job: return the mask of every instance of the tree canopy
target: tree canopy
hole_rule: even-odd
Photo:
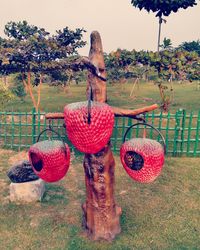
[[[30,94],[34,106],[38,111],[40,100],[40,88],[44,74],[48,74],[48,72],[61,70],[62,71],[72,67],[72,59],[78,59],[78,54],[77,49],[82,47],[86,44],[82,39],[83,33],[86,30],[78,28],[74,31],[66,27],[61,30],[57,30],[55,35],[52,35],[44,29],[33,25],[29,25],[25,20],[21,22],[10,22],[6,24],[4,31],[8,38],[6,39],[0,38],[0,74],[5,75],[16,73],[21,73],[23,82],[27,92]],[[32,84],[38,86],[39,86],[38,95],[38,100],[36,101],[32,91]],[[31,81],[32,74],[39,76],[39,80],[35,81]],[[83,66],[76,64],[73,69],[77,69],[77,70]]]
[[[187,51],[191,52],[194,51],[198,53],[200,56],[200,40],[196,40],[198,41],[184,42],[178,47],[180,48]]]
[[[192,7],[197,4],[196,1],[197,0],[170,0],[166,1],[160,0],[131,0],[132,5],[140,9],[140,10],[144,9],[148,11],[148,12],[153,11],[151,12],[156,12],[156,17],[168,16],[172,13],[170,12],[177,12],[180,8],[187,9],[188,7]]]
[[[43,28],[39,28],[35,26],[29,24],[25,21],[21,22],[9,22],[5,27],[5,33],[9,39],[1,39],[0,41],[1,49],[4,50],[4,56],[2,65],[1,70],[7,74],[21,71],[22,72],[32,71],[33,72],[46,72],[55,68],[59,67],[63,67],[66,59],[70,56],[78,54],[77,49],[82,47],[86,44],[82,39],[83,32],[86,30],[82,29],[77,29],[73,31],[66,27],[62,30],[56,31],[56,35],[52,35]]]
[[[172,12],[177,12],[180,8],[187,9],[188,7],[192,7],[197,4],[196,2],[198,1],[194,0],[169,0],[165,1],[161,0],[131,0],[132,5],[135,7],[139,8],[140,10],[144,9],[149,12],[151,11],[157,14],[156,15],[159,19],[159,26],[158,39],[157,50],[159,53],[160,43],[161,29],[161,25],[163,21],[166,22],[166,20],[161,17],[165,16],[169,16],[171,13]]]

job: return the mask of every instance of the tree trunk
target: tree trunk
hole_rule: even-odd
[[[22,78],[24,86],[26,90],[26,93],[29,93],[30,96],[34,107],[36,110],[36,112],[38,112],[40,104],[41,94],[42,77],[42,74],[40,74],[40,81],[38,86],[37,95],[37,103],[35,98],[35,96],[34,98],[31,82],[31,73],[29,70],[27,74],[28,75],[27,79],[27,83],[25,79],[24,73],[22,73]]]
[[[116,235],[120,233],[120,223],[119,219],[121,214],[121,207],[116,206],[114,198],[114,173],[115,163],[112,152],[110,148],[110,144],[107,144],[101,151],[96,154],[86,154],[84,160],[85,179],[86,185],[86,202],[82,206],[84,214],[83,225],[86,229],[89,237],[93,239],[93,240],[104,239],[109,241],[114,239]]]
[[[159,27],[158,38],[157,51],[159,54],[160,46],[160,42],[161,32],[162,20],[163,22],[162,17],[159,17]]]
[[[85,154],[84,161],[85,178],[86,186],[86,202],[82,205],[83,211],[83,224],[88,234],[88,236],[94,240],[103,239],[110,241],[114,239],[117,234],[121,232],[119,219],[121,214],[121,208],[116,206],[114,198],[114,170],[115,164],[110,143],[108,143],[101,151],[95,154]],[[89,56],[90,61],[99,69],[99,73],[105,78],[106,74],[101,39],[99,33],[95,31],[91,35],[91,46]],[[93,100],[100,102],[106,102],[106,83],[93,74],[89,72],[88,77],[87,95],[90,86],[91,87]]]

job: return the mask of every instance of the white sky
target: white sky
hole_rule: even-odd
[[[118,48],[132,50],[132,49],[141,50],[156,50],[158,27],[158,21],[154,13],[148,14],[145,10],[140,11],[131,5],[131,0],[56,0],[0,0],[0,36],[4,36],[3,32],[5,24],[9,21],[19,21],[26,20],[31,24],[41,27],[52,33],[67,26],[72,29],[79,28],[84,28],[87,32],[84,38],[89,44],[89,35],[94,30],[99,31],[101,35],[105,52],[111,52]],[[191,41],[200,39],[200,3],[191,9],[191,7],[186,10],[181,9],[178,13],[172,14],[167,18],[167,23],[163,25],[161,38],[161,42],[164,37],[171,38],[174,47],[185,41]],[[83,55],[87,55],[89,50],[89,45],[78,51]]]

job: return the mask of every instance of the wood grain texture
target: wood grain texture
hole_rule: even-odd
[[[121,230],[120,225],[121,208],[117,207],[114,198],[114,181],[115,183],[114,173],[115,163],[110,143],[108,143],[101,151],[95,154],[85,154],[84,163],[86,190],[86,202],[82,205],[83,211],[83,218],[85,229],[87,230],[88,236],[94,240],[104,239],[110,241],[114,239],[116,235],[120,233]],[[91,35],[91,46],[89,56],[90,61],[98,68],[101,75],[106,79],[106,76],[104,60],[102,44],[99,32],[95,31]],[[88,73],[87,92],[91,87],[92,91],[92,100],[100,102],[106,102],[106,83],[90,72]]]

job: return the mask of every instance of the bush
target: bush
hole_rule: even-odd
[[[4,110],[5,107],[8,102],[14,99],[14,96],[10,90],[5,86],[1,83],[0,84],[0,109],[3,110]]]
[[[26,96],[26,92],[25,92],[22,78],[21,74],[17,74],[14,78],[14,83],[12,87],[12,93],[21,99],[21,101],[24,101],[24,97]]]

